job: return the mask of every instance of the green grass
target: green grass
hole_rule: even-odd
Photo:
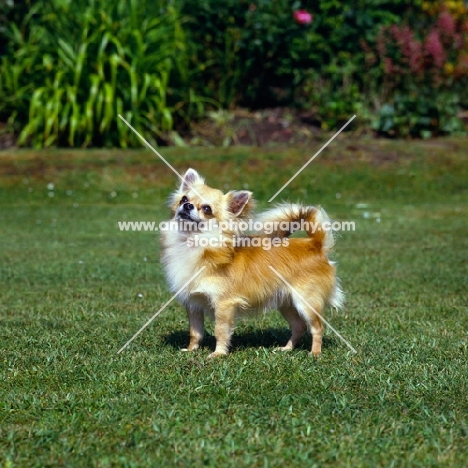
[[[277,312],[238,323],[231,356],[213,361],[206,359],[213,348],[212,323],[202,351],[192,355],[178,351],[188,340],[188,327],[182,307],[174,301],[121,355],[116,352],[170,297],[159,263],[159,246],[157,233],[119,232],[117,220],[163,220],[168,216],[164,201],[176,183],[175,175],[149,151],[93,151],[5,152],[0,154],[0,358],[1,362],[0,459],[4,467],[83,466],[224,466],[271,467],[297,466],[372,467],[463,467],[468,457],[468,312],[467,308],[468,248],[468,185],[467,140],[439,140],[435,143],[374,141],[349,143],[344,136],[324,152],[278,197],[323,205],[334,219],[356,221],[356,232],[341,232],[334,255],[347,297],[346,311],[328,313],[327,319],[359,351],[355,355],[328,329],[321,359],[309,357],[310,336],[292,354],[275,353],[274,347],[288,340],[287,324]],[[206,175],[212,186],[252,189],[264,208],[268,200],[315,151],[242,149],[170,149],[161,152],[181,171],[191,165]]]

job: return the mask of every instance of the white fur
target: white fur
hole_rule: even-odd
[[[181,289],[193,276],[199,270],[200,260],[204,250],[197,248],[191,248],[187,246],[187,240],[188,236],[184,233],[171,231],[163,234],[164,250],[162,259],[171,291],[175,293]],[[179,298],[181,302],[186,303],[193,287],[193,282],[180,293]]]
[[[188,234],[183,232],[166,232],[163,237],[164,249],[164,253],[162,259],[171,291],[175,293],[190,281],[190,283],[179,294],[178,299],[185,305],[189,305],[198,304],[200,308],[211,307],[210,300],[216,299],[221,289],[216,283],[216,279],[212,277],[209,281],[201,281],[198,277],[191,281],[192,277],[201,269],[201,259],[205,249],[201,247],[190,246],[187,244]],[[196,294],[195,302],[193,298]],[[210,233],[204,233],[206,236]]]
[[[345,295],[343,291],[340,286],[340,282],[339,278],[336,278],[336,282],[335,287],[332,293],[328,299],[328,302],[330,306],[336,309],[341,309],[344,307],[345,299]]]

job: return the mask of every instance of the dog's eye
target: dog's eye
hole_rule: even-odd
[[[181,205],[188,202],[188,198],[185,196],[183,196],[180,202],[180,206]]]
[[[204,214],[208,215],[212,215],[212,210],[210,206],[208,205],[204,205],[203,204],[202,209],[204,213]]]

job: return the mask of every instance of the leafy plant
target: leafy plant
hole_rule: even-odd
[[[384,134],[395,136],[425,136],[459,131],[461,127],[456,115],[460,106],[468,107],[468,10],[462,0],[383,0],[346,2],[335,0],[226,0],[220,3],[216,0],[125,0],[118,2],[111,0],[23,0],[12,2],[0,0],[0,7],[7,6],[0,14],[0,122],[5,123],[19,136],[19,144],[39,146],[140,146],[140,141],[116,115],[121,114],[140,133],[154,143],[184,144],[181,136],[197,116],[225,117],[224,111],[238,105],[256,109],[281,105],[296,106],[313,113],[324,130],[334,128],[357,112],[362,122],[371,108],[380,114],[372,127]]]
[[[266,0],[227,0],[221,3],[216,0],[183,0],[182,11],[188,18],[185,28],[190,39],[190,59],[193,72],[192,82],[199,93],[217,99],[225,108],[239,104],[253,108],[287,104],[292,104],[296,92],[308,77],[310,69],[322,76],[327,73],[325,69],[341,54],[357,68],[362,70],[364,63],[364,54],[360,45],[362,39],[373,41],[381,24],[393,24],[414,2],[399,0],[392,2],[385,0],[348,2],[329,0],[312,1]],[[300,10],[305,10],[311,17],[310,23],[298,24],[295,15]],[[358,84],[359,88],[367,81],[364,77]]]
[[[359,88],[359,83],[356,78],[358,71],[353,63],[346,60],[345,54],[340,61],[336,60],[327,66],[323,66],[321,71],[309,70],[306,78],[296,94],[296,100],[303,108],[312,112],[314,120],[325,130],[335,129],[346,122],[354,114],[359,114],[361,123],[363,119],[364,101]]]
[[[184,36],[176,7],[166,2],[126,0],[119,2],[108,0],[52,0],[35,6],[34,14],[27,18],[21,32],[16,28],[10,56],[2,58],[2,70],[10,70],[0,84],[4,94],[13,90],[14,101],[29,102],[27,122],[20,134],[19,143],[40,146],[64,145],[75,146],[132,146],[141,144],[131,130],[117,117],[120,113],[138,131],[154,142],[173,128],[175,115],[182,116],[190,98],[190,92],[186,84],[187,74]],[[178,93],[171,93],[170,78],[176,76],[179,84]],[[25,122],[25,116],[18,111],[15,118]],[[26,75],[21,77],[21,72],[26,70]],[[30,56],[31,49],[36,52]]]
[[[466,51],[468,47],[468,22],[464,19],[456,19],[449,11],[444,9],[439,14],[427,21],[424,28],[417,31],[406,24],[382,28],[379,34],[374,55],[370,54],[371,65],[380,67],[382,73],[380,86],[383,105],[380,112],[380,120],[374,124],[374,128],[380,132],[394,136],[417,136],[428,137],[432,135],[456,133],[463,130],[463,124],[457,117],[460,106],[460,97],[468,84],[468,68],[465,63]]]
[[[406,136],[428,138],[435,135],[460,133],[464,131],[464,127],[461,121],[457,117],[457,112],[459,108],[459,103],[455,96],[451,93],[442,93],[435,96],[430,96],[418,93],[410,95],[396,95],[392,103],[386,103],[380,108],[379,117],[373,124],[373,128],[380,133],[391,136],[408,137]]]

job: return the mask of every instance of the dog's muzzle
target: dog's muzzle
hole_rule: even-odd
[[[188,202],[183,205],[182,210],[178,213],[178,217],[181,219],[192,221],[196,222],[194,221],[190,215],[191,211],[194,209],[194,205]]]

